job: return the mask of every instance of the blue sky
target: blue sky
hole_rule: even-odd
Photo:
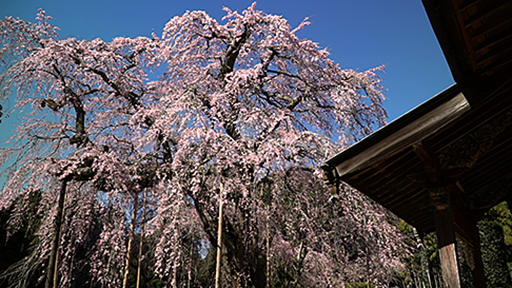
[[[311,39],[330,51],[332,59],[342,67],[363,70],[383,64],[387,67],[381,75],[387,99],[384,104],[391,121],[453,84],[453,79],[420,0],[259,0],[256,7],[270,14],[283,15],[293,27],[309,16],[312,24],[299,33],[301,37]],[[11,16],[19,17],[25,20],[34,21],[38,8],[42,8],[53,18],[53,24],[61,28],[60,33],[61,38],[74,37],[86,39],[101,38],[106,41],[118,36],[130,36],[149,35],[153,32],[160,36],[163,27],[168,20],[189,10],[204,10],[217,20],[226,14],[221,7],[226,6],[234,10],[242,11],[251,4],[251,0],[81,0],[0,0],[0,17]],[[2,119],[0,126],[0,141],[6,141],[16,119]]]

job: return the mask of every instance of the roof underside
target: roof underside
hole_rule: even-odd
[[[425,174],[425,165],[412,147],[418,142],[429,148],[438,160],[446,179],[452,174],[459,175],[457,184],[465,194],[474,215],[481,215],[490,208],[507,198],[512,188],[512,147],[512,25],[512,1],[497,0],[451,1],[423,0],[425,7],[455,79],[458,83],[336,156],[327,161],[327,165],[336,169],[341,179],[378,202],[423,232],[433,231],[435,226],[429,196],[420,175]]]

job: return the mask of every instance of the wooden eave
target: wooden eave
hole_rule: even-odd
[[[460,83],[475,75],[491,76],[495,78],[506,80],[512,67],[512,1],[506,0],[422,0],[432,26],[449,65],[456,83]]]
[[[450,173],[460,173],[457,184],[464,192],[476,217],[480,217],[487,210],[505,199],[512,188],[512,125],[512,104],[511,97],[512,89],[501,90],[488,100],[472,107],[458,85],[454,85],[341,153],[328,160],[324,169],[336,170],[337,177],[370,197],[421,231],[430,233],[435,228],[431,205],[427,188],[421,178],[425,171],[424,163],[415,152],[413,146],[418,143],[426,144],[441,161],[447,157],[443,168],[446,180],[450,180]],[[468,163],[467,156],[476,155],[475,164]],[[438,112],[442,117],[431,117],[433,112]],[[429,120],[431,125],[417,125]]]
[[[498,0],[423,0],[426,11],[457,84],[449,88],[327,161],[324,167],[327,172],[369,196],[382,205],[423,232],[434,231],[433,209],[428,192],[429,183],[425,181],[426,167],[424,161],[419,156],[415,147],[426,147],[440,166],[440,178],[451,185],[456,185],[463,195],[457,195],[467,202],[471,210],[472,217],[477,218],[493,206],[511,197],[512,183],[512,103],[512,1]]]
[[[360,170],[379,162],[384,159],[390,157],[417,142],[432,134],[453,121],[470,109],[470,105],[457,85],[456,84],[432,98],[415,109],[405,114],[389,124],[364,139],[357,144],[352,146],[342,153],[331,158],[327,163],[338,163],[336,167],[338,175],[343,175],[348,174],[356,170]]]

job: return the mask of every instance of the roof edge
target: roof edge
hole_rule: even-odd
[[[337,167],[344,163],[344,167],[337,168],[339,176],[341,176],[355,170],[358,165],[367,164],[384,152],[387,156],[404,146],[404,142],[416,142],[422,140],[418,136],[422,139],[438,130],[451,122],[470,109],[470,105],[468,101],[462,93],[460,85],[454,84],[448,88],[413,109],[341,152],[327,160],[325,164],[330,167]],[[393,147],[400,143],[400,147]]]

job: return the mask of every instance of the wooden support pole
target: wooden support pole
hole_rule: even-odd
[[[68,179],[63,179],[61,182],[61,187],[59,193],[57,212],[54,221],[54,237],[52,240],[52,248],[49,262],[47,270],[47,275],[45,285],[46,288],[54,288],[58,287],[59,280],[59,276],[58,272],[59,268],[59,251],[62,226],[65,197]]]
[[[132,215],[129,238],[128,243],[127,252],[125,262],[125,266],[123,276],[123,282],[122,286],[123,288],[127,288],[128,286],[128,280],[130,268],[132,260],[132,255],[131,253],[134,239],[135,235],[135,231],[138,205],[138,194],[136,191],[134,194],[134,198]]]
[[[137,274],[136,288],[140,288],[141,282],[141,273],[142,259],[143,253],[144,235],[145,231],[146,213],[147,198],[146,191],[144,191],[144,198],[143,207],[142,214],[143,212],[142,218],[141,229],[139,247],[138,261]]]
[[[219,288],[220,286],[221,261],[222,253],[222,234],[223,226],[222,228],[223,220],[223,211],[222,213],[223,205],[223,187],[221,183],[221,186],[219,194],[219,210],[218,229],[217,254],[216,265],[215,284],[215,288]]]

